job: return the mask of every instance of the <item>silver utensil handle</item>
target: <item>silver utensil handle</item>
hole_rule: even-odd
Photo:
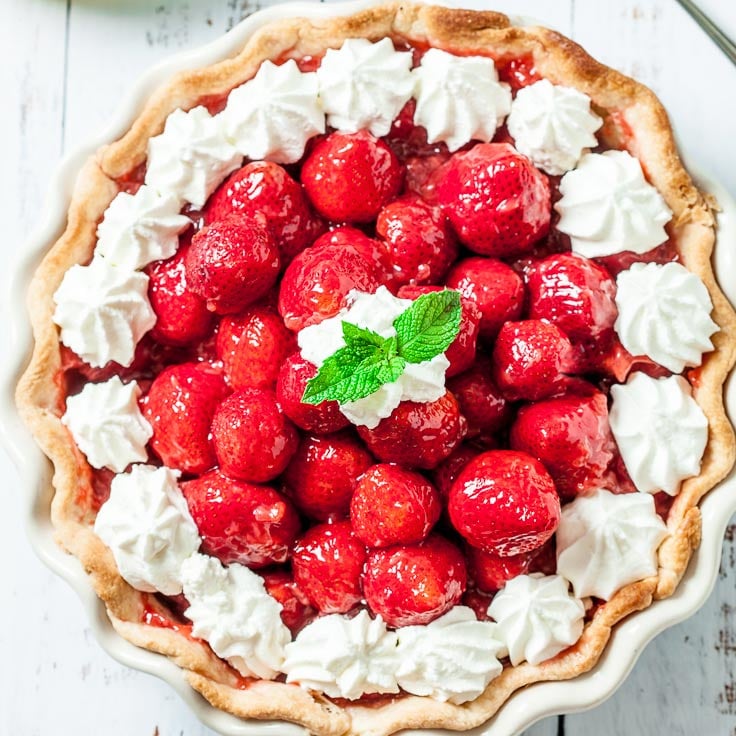
[[[679,4],[683,7],[729,59],[733,63],[736,65],[736,44],[699,8],[690,0],[678,0]]]

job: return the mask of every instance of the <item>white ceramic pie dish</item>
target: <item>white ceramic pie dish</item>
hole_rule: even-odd
[[[56,544],[49,517],[51,486],[51,467],[16,414],[13,401],[14,386],[30,355],[32,337],[24,309],[17,309],[17,320],[10,325],[9,354],[16,357],[0,366],[1,385],[0,414],[2,439],[19,470],[29,536],[38,555],[48,566],[73,586],[85,604],[97,639],[109,654],[124,664],[155,675],[171,684],[206,725],[227,736],[306,735],[306,729],[281,723],[243,721],[211,707],[185,683],[178,667],[163,657],[132,646],[113,630],[102,604],[93,591],[77,559],[65,554]],[[703,541],[675,595],[650,607],[618,625],[597,667],[572,682],[538,683],[515,693],[491,721],[470,733],[487,736],[512,736],[545,716],[587,709],[605,700],[621,684],[652,637],[696,612],[707,599],[718,574],[723,534],[730,517],[736,510],[736,473],[732,474],[702,501]],[[226,35],[207,46],[176,56],[151,69],[138,83],[109,126],[98,138],[66,158],[53,180],[40,227],[27,244],[14,269],[8,303],[18,306],[25,303],[25,290],[41,256],[62,232],[75,177],[84,160],[101,144],[118,137],[128,128],[144,101],[157,86],[176,71],[209,64],[234,53],[255,30],[266,23],[285,16],[302,15],[321,17],[349,14],[373,4],[376,0],[360,0],[337,5],[295,3],[271,8],[251,16]],[[719,217],[719,242],[714,266],[721,285],[732,302],[736,302],[736,204],[722,187],[703,176],[697,176],[702,189],[715,195],[724,210]],[[736,382],[732,376],[727,385],[726,403],[731,417],[736,417]],[[450,732],[421,731],[425,736]]]

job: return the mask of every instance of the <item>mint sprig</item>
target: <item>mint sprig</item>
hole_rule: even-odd
[[[316,375],[308,381],[302,399],[303,403],[316,405],[324,401],[335,400],[342,404],[359,400],[376,392],[385,384],[395,382],[402,374],[407,364],[425,362],[444,352],[454,340],[460,330],[461,314],[460,296],[456,291],[445,290],[422,295],[394,320],[395,336],[385,338],[374,332],[347,322],[342,323],[344,345],[324,362]]]

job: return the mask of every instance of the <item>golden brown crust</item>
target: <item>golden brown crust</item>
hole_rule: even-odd
[[[722,386],[736,356],[736,316],[716,284],[710,262],[714,241],[714,215],[680,162],[665,110],[649,89],[598,63],[571,40],[544,28],[512,28],[504,15],[390,2],[351,16],[324,20],[292,19],[270,24],[254,34],[238,55],[204,69],[181,73],[153,94],[125,136],[105,147],[82,170],[70,205],[66,230],[45,257],[31,284],[28,300],[36,344],[30,364],[17,389],[18,408],[55,468],[52,518],[61,544],[81,560],[117,631],[132,643],[170,656],[186,673],[189,683],[215,706],[244,718],[280,718],[302,724],[315,734],[354,734],[382,736],[404,728],[440,727],[464,731],[488,720],[515,690],[537,681],[569,679],[595,666],[616,622],[674,591],[700,538],[699,499],[728,473],[736,456],[734,436],[723,407]],[[237,675],[204,644],[179,631],[142,624],[143,608],[153,605],[151,597],[136,591],[122,580],[108,551],[92,531],[90,470],[59,421],[62,399],[55,379],[60,367],[58,334],[52,322],[52,297],[65,270],[92,257],[96,224],[119,189],[115,181],[145,162],[148,138],[160,132],[168,114],[178,107],[190,109],[204,96],[222,95],[253,76],[263,60],[319,53],[355,35],[376,39],[386,36],[462,52],[492,53],[497,59],[531,54],[540,75],[586,92],[607,121],[602,132],[610,145],[624,144],[641,160],[645,170],[674,213],[671,229],[684,264],[703,279],[714,302],[713,317],[721,328],[694,384],[694,395],[709,420],[709,442],[699,476],[686,481],[667,518],[670,535],[659,550],[659,576],[627,586],[596,611],[578,644],[541,665],[508,667],[476,701],[460,706],[409,696],[371,705],[355,704],[342,708],[296,687],[276,682],[260,682],[244,687]]]

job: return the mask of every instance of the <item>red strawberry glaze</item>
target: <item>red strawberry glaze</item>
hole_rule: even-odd
[[[496,65],[500,81],[505,82],[509,84],[513,92],[517,92],[521,88],[528,86],[542,79],[535,66],[535,62],[532,54],[503,60],[500,59],[496,61]]]
[[[606,268],[611,275],[615,278],[620,272],[629,268],[633,263],[651,263],[664,264],[679,261],[679,253],[675,242],[671,238],[660,245],[643,254],[639,254],[628,251],[613,255],[596,259],[599,264]]]
[[[309,529],[295,544],[292,556],[292,566],[295,581],[314,606],[322,613],[346,613],[362,600],[360,578],[368,551],[355,534],[348,520],[333,523],[317,525]]]
[[[438,491],[420,474],[395,465],[379,464],[368,469],[358,481],[350,505],[350,519],[356,534],[369,548],[385,547],[397,544],[410,544],[420,542],[425,539],[440,517],[441,503]]]
[[[307,597],[295,582],[291,573],[285,570],[275,569],[275,570],[261,572],[266,590],[281,606],[281,619],[294,636],[316,617],[317,613],[310,603]]]
[[[465,551],[468,567],[469,576],[480,591],[487,593],[494,593],[503,588],[506,582],[513,578],[528,572],[537,551],[528,552],[517,555],[504,557],[467,545]]]
[[[363,576],[363,590],[367,604],[373,613],[381,615],[388,626],[395,627],[427,624],[445,613],[458,603],[466,587],[467,579],[466,565],[462,554],[457,547],[439,535],[434,534],[422,543],[410,545],[400,545],[372,551],[367,559]]]
[[[325,521],[332,517],[344,517],[348,515],[351,499],[359,478],[373,463],[373,458],[362,443],[350,431],[323,437],[304,437],[297,451],[291,460],[283,476],[284,491],[304,514],[319,521]]]
[[[218,558],[225,564],[237,563],[253,568],[258,568],[287,561],[289,551],[299,532],[300,526],[298,516],[288,500],[272,488],[233,480],[216,470],[193,480],[182,483],[180,487],[202,539],[202,551]]]
[[[224,473],[234,478],[255,483],[267,482],[282,474],[298,446],[298,432],[281,410],[273,391],[253,388],[246,388],[238,391],[227,398],[218,406],[213,416],[211,429],[214,448],[220,467]]]
[[[450,454],[466,434],[467,424],[459,409],[456,399],[450,392],[446,392],[441,398],[433,402],[422,403],[403,401],[388,418],[382,420],[376,428],[358,427],[359,434],[370,450],[380,460],[387,463],[396,463],[409,468],[431,469],[435,467]]]
[[[326,218],[335,222],[366,223],[375,219],[382,207],[396,197],[403,185],[404,171],[396,156],[385,143],[364,130],[356,133],[333,132],[315,143],[303,164],[301,174],[302,184],[315,209]]]
[[[282,265],[291,261],[295,255],[312,244],[324,229],[324,224],[311,210],[301,185],[291,177],[283,167],[271,162],[256,161],[249,163],[229,176],[212,195],[202,212],[206,224],[221,220],[233,213],[241,214],[247,218],[256,218],[269,228],[280,252]]]
[[[220,372],[206,363],[187,363],[166,368],[154,380],[148,392],[141,400],[141,411],[153,430],[153,435],[148,445],[166,466],[188,473],[202,473],[215,465],[216,459],[214,449],[210,440],[210,427],[217,404],[227,395],[227,388]]]
[[[316,405],[306,404],[301,401],[308,381],[317,374],[317,366],[302,358],[300,352],[295,352],[284,361],[279,373],[276,389],[277,400],[288,418],[301,429],[317,434],[328,434],[348,427],[350,422],[340,411],[337,401],[326,401]]]
[[[472,445],[463,443],[456,448],[449,456],[432,471],[431,475],[435,485],[439,491],[444,502],[446,503],[452,484],[463,469],[468,463],[482,453],[483,450]]]
[[[140,623],[157,628],[169,629],[183,635],[188,639],[193,641],[196,640],[192,633],[192,625],[174,620],[171,616],[159,612],[160,604],[148,603],[143,606],[140,617]]]
[[[542,546],[554,533],[560,520],[560,503],[553,480],[542,464],[526,453],[507,450],[496,450],[483,453],[467,464],[451,487],[448,504],[449,515],[453,525],[470,544],[497,555],[507,557],[528,552]]]
[[[217,357],[222,363],[225,378],[229,385],[235,389],[248,387],[274,389],[280,369],[285,359],[297,347],[294,335],[285,326],[279,315],[272,309],[257,305],[248,308],[237,316],[227,316],[221,320],[218,330],[216,347]]]
[[[494,596],[483,592],[474,587],[469,587],[463,595],[461,601],[461,605],[471,608],[479,621],[493,621],[488,614],[488,609],[492,601]]]

